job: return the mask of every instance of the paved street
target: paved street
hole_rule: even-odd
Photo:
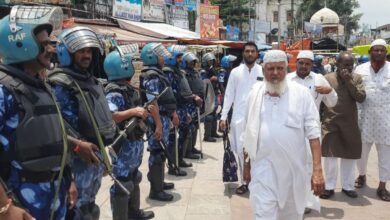
[[[185,177],[179,178],[168,175],[166,179],[175,183],[175,189],[170,192],[174,194],[174,201],[169,203],[156,202],[148,199],[147,196],[149,192],[149,183],[146,178],[148,153],[145,151],[144,160],[141,169],[143,176],[143,180],[141,184],[141,208],[155,211],[155,220],[249,220],[253,218],[247,195],[243,197],[234,194],[234,190],[237,184],[222,184],[222,163],[223,153],[222,140],[216,143],[204,143],[204,159],[199,161],[192,160],[193,167],[185,170],[190,174]],[[331,219],[364,220],[390,220],[390,203],[380,201],[376,196],[376,188],[378,181],[376,152],[373,148],[369,162],[368,173],[368,187],[358,191],[359,195],[358,199],[350,199],[340,192],[341,191],[339,183],[334,197],[330,201],[321,200],[322,208],[321,214],[314,212],[304,218],[308,220]],[[97,198],[98,205],[100,205],[102,214],[100,219],[105,220],[112,219],[111,214],[109,198],[109,188],[112,183],[107,176],[103,182],[102,186]]]

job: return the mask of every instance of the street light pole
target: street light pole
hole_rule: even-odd
[[[281,40],[281,0],[278,0],[278,47],[280,50],[281,46],[280,44]]]

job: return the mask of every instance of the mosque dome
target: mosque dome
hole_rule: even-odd
[[[340,19],[336,12],[326,7],[324,7],[324,8],[320,10],[313,15],[310,20],[310,23],[319,24],[339,24]]]

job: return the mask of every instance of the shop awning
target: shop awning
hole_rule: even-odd
[[[198,33],[163,23],[152,23],[138,22],[120,19],[117,19],[119,26],[123,29],[140,34],[152,37],[164,39],[170,38],[181,39],[199,39],[200,37]]]
[[[141,44],[151,42],[173,43],[174,43],[178,42],[176,40],[164,39],[153,37],[143,35],[136,33],[130,31],[124,30],[117,26],[107,25],[102,25],[83,23],[78,23],[78,22],[74,25],[88,27],[92,29],[98,33],[102,35],[106,35],[112,37],[115,33],[115,38],[118,42],[119,43],[139,43]]]

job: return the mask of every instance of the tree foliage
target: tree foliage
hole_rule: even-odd
[[[346,40],[348,40],[351,33],[359,28],[359,21],[362,15],[361,13],[354,13],[355,9],[359,8],[359,4],[358,0],[308,0],[303,0],[301,5],[300,5],[296,14],[296,19],[298,24],[298,28],[302,26],[302,16],[304,21],[309,21],[313,14],[321,9],[325,6],[325,1],[326,1],[326,6],[330,9],[336,12],[339,16],[340,20],[340,24],[344,25],[345,27]]]

